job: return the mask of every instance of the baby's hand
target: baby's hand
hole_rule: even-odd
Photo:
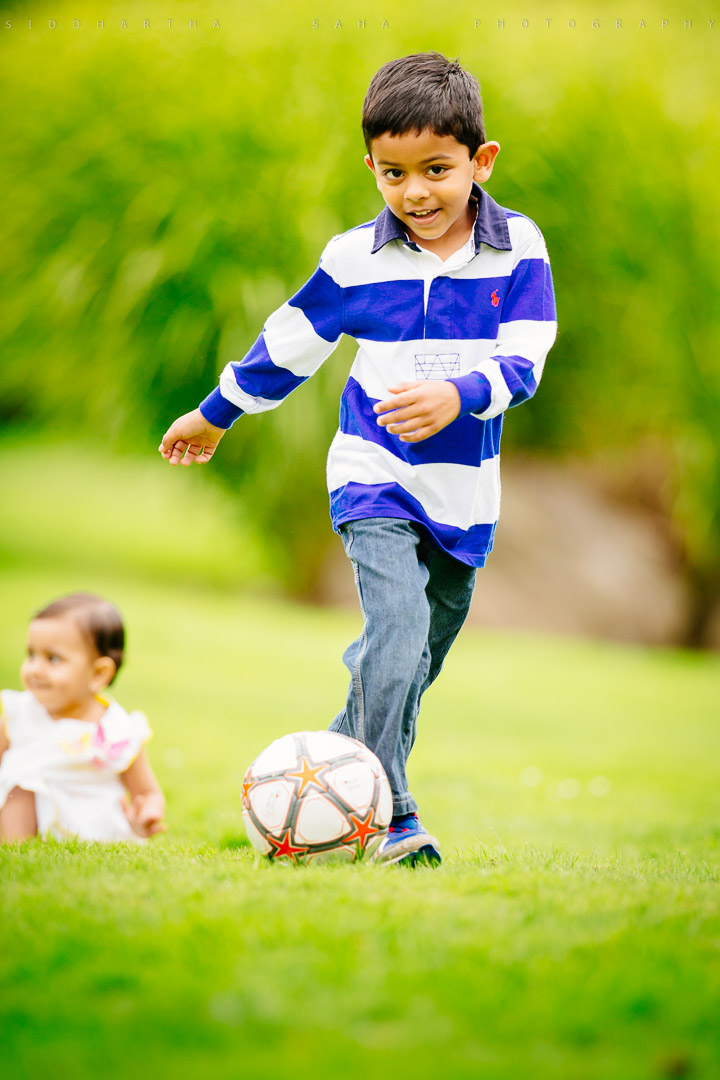
[[[122,801],[122,806],[129,823],[134,832],[139,836],[146,837],[165,831],[166,827],[162,821],[166,804],[163,795],[155,790],[144,794],[135,795],[131,803],[125,796]]]
[[[179,417],[166,432],[158,449],[162,456],[173,465],[181,464],[187,466],[193,463],[203,464],[210,460],[226,430],[209,423],[198,409]]]
[[[447,380],[426,380],[417,382],[403,382],[387,388],[393,398],[374,404],[374,411],[379,414],[377,423],[405,442],[419,442],[437,433],[458,417],[460,410],[460,396],[456,386]]]

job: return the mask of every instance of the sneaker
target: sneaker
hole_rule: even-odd
[[[389,864],[401,864],[413,867],[424,862],[434,866],[441,862],[440,846],[436,838],[428,834],[415,813],[393,817],[387,834],[373,856],[374,861]]]

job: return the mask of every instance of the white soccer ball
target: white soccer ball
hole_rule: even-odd
[[[242,816],[249,839],[256,850],[274,860],[283,859],[299,862],[334,859],[356,860],[371,854],[385,835],[392,816],[392,795],[384,769],[375,755],[363,744],[349,737],[329,731],[305,731],[284,736],[271,744],[254,760],[245,774],[242,797]]]

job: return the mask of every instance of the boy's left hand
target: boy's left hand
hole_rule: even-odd
[[[444,380],[425,380],[417,382],[403,382],[387,388],[393,398],[379,402],[372,408],[379,414],[377,423],[406,442],[419,442],[437,433],[458,417],[461,403],[459,393],[454,383]]]

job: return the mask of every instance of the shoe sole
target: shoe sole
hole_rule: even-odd
[[[374,856],[373,861],[386,865],[392,865],[401,864],[413,867],[424,864],[434,866],[439,865],[442,860],[437,839],[427,834],[423,834],[398,841],[385,851],[381,851]]]

